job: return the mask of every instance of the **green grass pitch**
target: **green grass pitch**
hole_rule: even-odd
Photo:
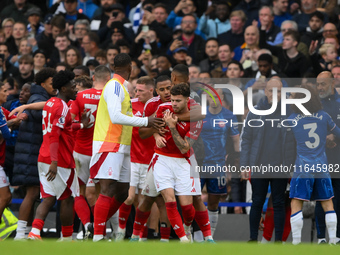
[[[340,254],[340,246],[336,246],[309,244],[304,244],[296,246],[289,244],[282,245],[280,244],[265,244],[267,245],[230,242],[218,242],[215,244],[202,243],[192,244],[182,244],[177,241],[173,241],[169,243],[160,243],[157,241],[152,241],[141,243],[130,243],[126,241],[120,243],[110,242],[106,242],[94,243],[90,241],[86,242],[74,242],[70,243],[62,242],[59,243],[54,240],[34,241],[16,242],[11,239],[0,242],[0,253],[6,255],[29,255],[33,254],[60,255],[71,255],[81,254],[102,255],[110,254],[121,255],[125,254],[130,255],[179,255],[217,255],[221,254],[226,255],[235,255],[239,254],[246,255],[263,255],[267,254],[274,255],[281,255],[279,254],[290,255],[294,254],[309,255],[316,254],[321,255]]]

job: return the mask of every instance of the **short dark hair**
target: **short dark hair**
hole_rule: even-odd
[[[156,82],[156,87],[159,82],[170,81],[171,83],[171,80],[169,76],[165,75],[162,75],[157,78],[155,84]]]
[[[311,97],[309,101],[307,102],[302,104],[311,114],[315,113],[322,109],[322,104],[319,96],[317,90],[313,87],[309,85],[301,85],[301,89],[302,88],[309,90],[311,94]],[[292,111],[299,114],[304,115],[300,109],[294,104],[291,106]],[[303,93],[295,93],[294,95],[294,99],[296,99],[305,98],[305,94]]]
[[[24,62],[26,62],[31,65],[35,64],[34,63],[33,57],[31,55],[27,54],[23,55],[22,55],[18,61],[19,63],[20,64]]]
[[[84,76],[80,76],[74,79],[74,82],[77,83],[81,83],[82,85],[82,87],[87,88],[92,88],[93,84],[93,83],[92,79],[87,76],[83,75]]]
[[[231,60],[228,64],[227,66],[228,68],[230,64],[233,64],[238,65],[241,71],[244,71],[244,69],[242,65],[239,61],[235,60]]]
[[[128,54],[124,53],[120,53],[116,55],[114,59],[114,66],[117,67],[125,67],[130,65],[131,63],[131,58]]]
[[[53,76],[52,85],[54,89],[58,89],[60,91],[62,87],[66,86],[71,81],[74,79],[75,75],[73,72],[65,70],[66,71],[61,71],[57,73]]]
[[[114,49],[118,51],[119,54],[120,52],[120,48],[118,46],[111,44],[109,44],[106,50],[107,51],[111,49]]]
[[[266,61],[270,64],[274,63],[273,62],[273,60],[272,56],[266,53],[263,53],[265,54],[262,54],[258,57],[258,61]]]
[[[167,13],[168,13],[167,6],[165,4],[161,3],[156,3],[158,4],[154,5],[154,9],[157,8],[163,8],[166,12]]]
[[[98,35],[96,35],[98,34],[94,32],[90,32],[86,35],[89,37],[90,42],[95,42],[97,46],[100,44],[100,39]]]
[[[324,14],[323,13],[319,11],[317,11],[313,12],[310,16],[309,20],[310,20],[314,17],[316,17],[322,21],[323,23],[324,21]]]
[[[70,41],[68,34],[68,32],[63,32],[59,33],[56,37],[56,38],[61,37],[66,37],[68,41],[69,40]]]
[[[76,66],[73,70],[82,70],[85,75],[90,76],[90,71],[88,67],[83,65],[78,65],[80,66]]]
[[[49,78],[54,76],[57,72],[54,68],[46,67],[45,67],[36,74],[35,73],[35,78],[34,80],[37,85],[40,85]]]
[[[294,40],[299,43],[300,41],[300,35],[298,31],[290,30],[288,30],[284,35],[284,37],[289,36],[291,36],[293,39]]]
[[[194,14],[188,14],[184,15],[182,19],[185,17],[190,16],[194,18],[196,25],[197,23],[197,16]],[[194,5],[195,5],[195,4],[194,3]]]
[[[189,76],[189,71],[188,66],[187,66],[183,64],[178,64],[173,68],[173,72],[176,72],[184,76]]]
[[[61,15],[57,15],[53,17],[50,23],[52,28],[52,26],[54,26],[62,30],[65,30],[66,26],[66,22],[65,18]]]
[[[171,95],[181,95],[185,97],[190,97],[190,88],[187,83],[180,83],[178,84],[173,86],[170,91]]]
[[[219,42],[217,38],[213,37],[210,37],[210,38],[206,40],[206,44],[205,45],[210,41],[215,41],[218,45],[219,47]]]

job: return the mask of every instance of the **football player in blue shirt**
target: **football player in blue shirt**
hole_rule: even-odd
[[[336,236],[337,217],[333,205],[332,199],[334,195],[329,171],[333,170],[328,167],[328,163],[325,151],[327,131],[329,131],[340,138],[340,130],[335,124],[329,115],[322,110],[322,105],[317,92],[313,87],[305,85],[301,87],[309,90],[311,93],[311,99],[303,105],[312,115],[306,116],[294,104],[293,109],[294,113],[289,118],[294,126],[292,128],[297,144],[297,155],[293,177],[291,181],[290,196],[292,198],[291,205],[291,220],[290,218],[293,240],[293,244],[299,244],[301,241],[301,233],[303,225],[303,220],[302,209],[303,201],[315,200],[320,201],[324,211],[326,224],[328,231],[330,244],[335,244]],[[296,93],[293,98],[303,98],[306,96],[301,93]]]
[[[218,206],[221,195],[227,194],[226,177],[227,168],[226,165],[226,155],[231,153],[226,151],[227,139],[231,138],[234,146],[234,154],[233,156],[239,159],[239,132],[237,126],[237,118],[232,112],[225,108],[220,104],[218,96],[223,100],[223,93],[222,89],[217,89],[218,95],[217,95],[212,91],[210,91],[213,98],[207,95],[207,99],[209,104],[207,108],[207,113],[205,118],[203,121],[203,127],[201,134],[204,144],[205,157],[203,161],[203,166],[201,174],[201,187],[203,188],[206,183],[207,193],[208,191],[208,211],[211,227],[212,237],[216,228],[218,220]]]

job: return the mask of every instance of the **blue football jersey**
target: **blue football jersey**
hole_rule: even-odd
[[[336,136],[340,137],[340,130],[333,121],[329,114],[321,110],[311,116],[307,116],[295,113],[290,116],[289,119],[295,120],[297,124],[295,127],[292,127],[297,144],[297,152],[298,156],[306,159],[310,159],[310,161],[314,161],[317,159],[323,158],[325,153],[326,138],[328,131],[335,134]]]
[[[236,124],[237,120],[236,116],[232,112],[225,108],[222,108],[221,112],[217,114],[211,114],[207,107],[207,114],[203,122],[203,127],[200,135],[201,135],[204,143],[205,157],[203,163],[208,165],[213,164],[220,164],[225,162],[226,151],[226,147],[228,136],[233,136],[240,135]]]

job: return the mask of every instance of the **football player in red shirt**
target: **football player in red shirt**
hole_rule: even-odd
[[[92,147],[94,127],[99,100],[106,82],[110,80],[111,72],[106,66],[98,66],[95,70],[94,75],[93,88],[89,88],[78,92],[76,100],[72,102],[71,111],[72,119],[81,119],[82,114],[86,112],[90,119],[90,125],[85,128],[81,123],[80,128],[77,133],[73,154],[75,161],[77,171],[80,190],[79,196],[75,197],[74,204],[76,212],[83,224],[86,232],[85,235],[85,239],[89,234],[88,228],[90,224],[90,216],[91,214],[90,209],[85,199],[86,183],[87,185],[90,173],[89,167],[92,154]],[[95,205],[95,201],[91,201],[91,205]],[[77,81],[79,77],[74,80]],[[85,76],[84,80],[87,80]]]
[[[53,88],[59,90],[58,96],[54,97],[47,101],[43,109],[43,142],[39,152],[38,163],[41,191],[42,203],[38,206],[32,228],[28,238],[33,240],[41,239],[40,232],[43,227],[45,219],[51,207],[55,204],[56,200],[61,200],[60,216],[62,227],[63,240],[71,240],[73,231],[73,198],[79,194],[79,189],[73,156],[73,152],[74,142],[72,132],[72,120],[69,108],[66,104],[71,100],[75,100],[77,92],[75,83],[73,82],[74,74],[68,71],[61,71],[53,76]]]

